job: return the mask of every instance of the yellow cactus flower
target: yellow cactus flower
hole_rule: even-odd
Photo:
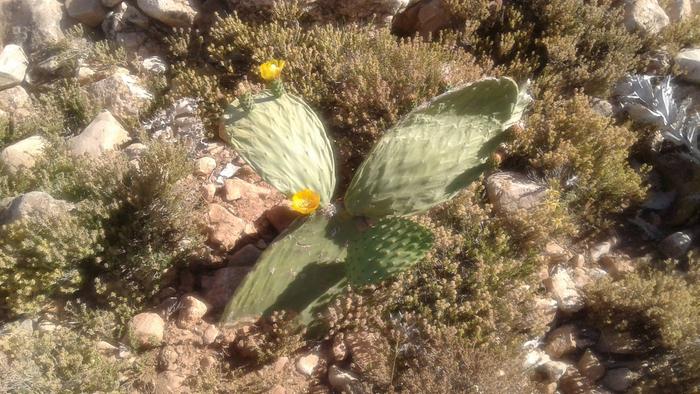
[[[272,81],[278,79],[285,65],[285,60],[270,60],[260,65],[260,74],[263,79],[267,81]]]
[[[291,209],[304,215],[308,215],[312,213],[319,207],[320,203],[320,195],[309,189],[304,189],[292,195],[292,200]]]

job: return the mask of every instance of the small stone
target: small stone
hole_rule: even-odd
[[[217,363],[217,362],[216,358],[212,355],[210,354],[205,356],[201,359],[200,364],[201,368],[205,369],[209,369],[215,367]]]
[[[343,341],[340,336],[336,336],[333,341],[332,349],[331,349],[334,360],[338,362],[345,360],[348,356],[348,352],[347,347]]]
[[[252,244],[246,245],[231,256],[228,260],[228,265],[241,266],[247,266],[254,265],[260,256],[262,251]]]
[[[118,351],[117,347],[105,341],[98,341],[95,346],[98,351],[103,354],[114,354]]]
[[[205,345],[209,345],[215,342],[220,333],[219,329],[214,324],[210,324],[204,332],[202,338],[202,343]]]
[[[211,157],[203,157],[195,160],[195,168],[194,173],[199,176],[209,176],[213,171],[216,167],[216,160]]]
[[[589,349],[587,349],[578,361],[577,366],[581,374],[585,376],[594,382],[604,376],[606,370],[605,366],[601,363],[599,358]]]
[[[299,358],[296,364],[296,368],[299,373],[309,376],[312,376],[314,371],[318,365],[320,359],[318,355],[313,353]]]
[[[175,371],[163,371],[157,375],[154,392],[159,393],[176,393],[181,392],[182,385],[185,381],[186,377]]]
[[[129,332],[129,338],[133,346],[137,348],[148,348],[158,346],[162,343],[164,332],[164,328],[165,324],[162,318],[158,314],[152,313],[141,313],[134,316],[129,323],[128,334]]]
[[[106,12],[100,0],[66,0],[65,5],[68,15],[82,23],[90,27],[96,27],[100,25],[106,16]]]
[[[155,74],[162,74],[166,72],[167,68],[167,63],[160,57],[156,56],[152,56],[147,58],[142,61],[142,65],[144,69]],[[177,112],[176,110],[176,115],[181,115]]]
[[[47,142],[43,137],[37,135],[29,137],[8,146],[0,152],[0,162],[2,162],[10,172],[15,172],[21,168],[25,168],[30,169],[34,167],[37,159],[42,155]]]
[[[238,286],[249,271],[251,267],[226,267],[216,270],[213,274],[201,276],[201,285],[203,292],[203,297],[211,307],[212,310],[219,310],[225,307]]]
[[[541,203],[548,193],[546,188],[530,180],[526,177],[520,174],[511,172],[499,172],[488,177],[486,181],[486,189],[489,200],[496,210],[504,214],[511,214],[521,210],[531,210]]]
[[[619,368],[615,369],[612,369],[607,372],[602,380],[602,384],[609,389],[618,392],[623,392],[630,388],[631,386],[638,377],[638,374],[634,372],[627,368]]]
[[[680,51],[676,56],[674,60],[676,64],[679,68],[681,77],[691,82],[700,83],[700,48],[688,48]]]
[[[122,145],[128,142],[130,138],[128,133],[109,111],[105,110],[98,115],[80,134],[70,139],[68,142],[71,154],[75,156],[87,155],[91,157],[97,157],[108,151],[117,149]]]
[[[662,29],[670,24],[670,20],[661,6],[659,5],[657,0],[633,0],[628,2],[625,7],[625,12],[624,23],[629,31],[638,31],[644,34],[649,35],[658,34]]]
[[[571,275],[567,269],[562,267],[556,267],[545,282],[545,284],[552,293],[557,301],[559,309],[563,312],[568,313],[574,313],[584,308],[584,299],[577,289],[575,283],[571,277]]]
[[[5,46],[0,54],[0,90],[7,89],[20,84],[24,79],[28,65],[28,60],[24,52],[20,46],[12,44]]]
[[[171,27],[186,27],[191,26],[197,13],[194,1],[190,0],[137,0],[138,7],[147,15]]]
[[[549,381],[556,382],[564,375],[571,365],[565,362],[549,360],[543,363],[537,367],[538,372],[544,375]]]
[[[609,253],[613,246],[613,241],[606,241],[598,244],[590,248],[589,253],[592,262],[596,262],[603,256]]]
[[[56,330],[58,328],[56,324],[52,322],[48,321],[41,321],[43,322],[39,322],[37,326],[37,330],[40,332],[52,332]]]
[[[216,185],[212,183],[210,183],[202,185],[201,190],[202,195],[205,201],[210,202],[214,200],[217,190],[217,185]]]
[[[669,235],[660,242],[659,247],[660,251],[668,258],[679,258],[687,253],[692,245],[693,241],[693,232],[689,231],[679,231]]]
[[[227,201],[232,201],[240,199],[242,197],[242,193],[238,184],[239,183],[232,179],[228,179],[224,181],[224,199]]]
[[[219,177],[224,178],[230,178],[234,176],[238,171],[241,167],[236,166],[231,163],[227,163],[224,167],[219,174]]]
[[[288,392],[287,391],[282,385],[278,384],[274,385],[268,392],[267,390],[267,394],[285,394]]]
[[[293,210],[292,210],[288,202],[284,202],[265,211],[265,216],[267,219],[278,232],[282,232],[291,225],[294,221],[303,215]]]
[[[330,383],[332,387],[340,392],[349,393],[358,392],[353,388],[358,385],[360,382],[357,376],[351,372],[342,370],[334,365],[329,368],[328,374],[328,378]]]
[[[620,279],[626,275],[635,271],[631,259],[625,256],[610,255],[606,255],[600,259],[600,263],[603,268],[612,278],[616,280]]]
[[[197,297],[192,295],[185,295],[181,301],[181,307],[178,318],[178,325],[181,327],[186,327],[198,323],[208,310],[206,303]]]
[[[273,370],[277,373],[278,373],[282,372],[289,361],[289,358],[285,356],[281,356],[283,357],[279,357],[274,363],[273,366]]]
[[[218,204],[211,204],[208,211],[209,221],[209,239],[212,243],[225,249],[230,249],[236,244],[243,234],[246,227],[246,222],[239,218],[230,212],[224,207]]]
[[[548,334],[547,338],[547,342],[544,348],[545,352],[551,357],[556,358],[560,358],[575,351],[579,345],[578,343],[579,331],[573,324],[567,324],[557,328]]]

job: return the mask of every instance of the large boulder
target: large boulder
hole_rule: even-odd
[[[700,48],[690,48],[679,51],[674,60],[680,71],[680,75],[689,82],[700,83]]]
[[[670,24],[670,19],[663,9],[659,4],[657,0],[633,0],[626,3],[625,10],[624,23],[629,31],[637,31],[647,35],[654,35],[659,33],[662,29]]]
[[[46,145],[46,141],[43,137],[36,135],[24,139],[6,147],[0,153],[0,161],[12,172],[14,172],[20,168],[32,168],[35,164],[37,158],[41,156]]]
[[[51,42],[55,42],[64,38],[63,28],[70,26],[70,20],[64,15],[62,2],[55,0],[5,0],[0,2],[4,16],[8,20],[0,22],[4,22],[6,26],[0,24],[0,28],[6,28],[5,33],[11,32],[12,36],[8,41],[14,43],[23,45],[27,49],[32,52]]]
[[[97,157],[108,151],[117,149],[130,140],[129,134],[113,116],[110,112],[105,110],[98,115],[80,134],[70,139],[68,142],[71,154],[75,156],[86,155],[93,157]]]
[[[194,0],[137,0],[138,7],[147,15],[171,27],[187,27],[192,25],[197,13],[197,5]]]
[[[123,119],[128,118],[138,117],[148,104],[152,97],[150,93],[142,87],[139,79],[134,76],[130,75],[128,70],[119,67],[115,72],[108,77],[88,85],[85,89],[88,96],[97,106],[107,109],[115,116]]]
[[[18,196],[11,200],[7,206],[3,208],[0,207],[0,225],[6,225],[18,221],[30,219],[41,219],[66,212],[73,208],[71,204],[65,201],[55,199],[47,193],[35,191]]]
[[[106,15],[106,11],[100,0],[66,0],[65,5],[68,15],[86,25],[92,27],[96,27],[100,25],[105,18]]]
[[[28,60],[24,52],[20,46],[12,44],[5,46],[0,54],[0,90],[6,89],[20,84],[24,79],[28,65]]]

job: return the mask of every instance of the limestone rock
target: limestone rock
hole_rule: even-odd
[[[580,333],[577,327],[572,324],[567,324],[557,328],[549,333],[546,344],[544,348],[546,353],[551,357],[556,358],[560,358],[575,351],[580,346],[582,341],[579,339]]]
[[[112,8],[120,4],[124,0],[101,0],[102,5],[105,7]]]
[[[495,209],[504,214],[514,213],[520,210],[529,210],[536,207],[545,197],[547,193],[546,188],[533,182],[522,175],[511,172],[499,172],[488,177],[486,181],[486,188],[489,201],[494,205]]]
[[[215,342],[218,337],[220,333],[220,330],[213,324],[209,325],[202,335],[202,343],[205,345],[209,345]]]
[[[217,191],[217,185],[212,183],[210,183],[202,185],[200,190],[202,194],[202,196],[206,202],[213,202]]]
[[[565,268],[561,267],[556,267],[545,282],[545,284],[552,293],[557,301],[559,309],[566,313],[573,313],[579,311],[584,307],[584,299],[577,289],[569,271]]]
[[[140,348],[146,348],[158,346],[162,343],[165,324],[162,318],[157,313],[141,313],[134,316],[129,323],[128,332],[129,338],[133,346]]]
[[[5,208],[0,211],[0,225],[4,225],[12,223],[19,220],[32,219],[40,219],[67,212],[72,208],[71,204],[65,201],[55,199],[47,193],[34,191],[15,197]]]
[[[64,15],[62,3],[57,0],[18,0],[23,6],[21,19],[27,18],[27,24],[28,34],[31,40],[30,51],[33,51],[48,43],[57,41],[64,38],[63,27],[68,24]],[[23,22],[17,25],[24,25],[24,20]]]
[[[119,33],[142,33],[149,27],[150,21],[137,7],[127,2],[122,2],[115,7],[106,17],[101,26],[103,31],[109,40],[117,40]]]
[[[211,157],[206,156],[200,158],[195,161],[195,167],[194,171],[195,175],[202,176],[207,176],[211,174],[216,167],[216,160]]]
[[[209,208],[209,239],[212,243],[225,249],[229,249],[234,246],[244,233],[246,226],[245,222],[230,212],[224,207],[218,204],[211,204]]]
[[[0,54],[0,91],[20,84],[24,79],[28,65],[28,60],[24,52],[20,46],[12,44],[5,46]]]
[[[675,23],[685,20],[689,18],[693,15],[693,7],[692,0],[672,0],[669,8],[668,13],[671,21]]]
[[[312,376],[319,363],[320,357],[316,354],[312,353],[307,355],[303,356],[298,359],[296,364],[296,368],[298,372],[307,376]]]
[[[141,86],[141,82],[137,77],[130,75],[128,70],[119,67],[112,75],[88,85],[85,89],[88,97],[98,106],[107,109],[115,116],[122,119],[138,117],[152,99],[152,95],[145,89]]]
[[[93,157],[97,157],[108,151],[117,149],[130,140],[129,134],[113,116],[110,112],[105,110],[98,115],[80,134],[70,139],[68,143],[71,153],[73,156],[87,155]]]
[[[47,142],[43,137],[36,135],[24,139],[8,146],[0,152],[0,160],[12,173],[22,167],[27,168],[32,168],[35,164],[37,158],[41,156],[45,148]]]
[[[433,36],[451,23],[451,15],[442,0],[424,0],[414,2],[401,12],[394,16],[392,23],[392,30],[400,35],[412,35],[417,32],[424,37]]]
[[[82,23],[90,27],[96,27],[100,25],[106,16],[106,12],[100,0],[66,0],[65,5],[68,15]]]
[[[360,392],[354,388],[355,386],[359,386],[360,381],[358,377],[351,372],[342,370],[334,365],[329,368],[328,375],[328,379],[332,387],[340,392],[345,393],[349,393]]]
[[[18,122],[21,122],[30,116],[32,111],[32,103],[28,94],[24,88],[20,86],[16,86],[11,88],[0,91],[0,113],[5,112],[9,118],[13,119]]]
[[[592,381],[596,381],[604,376],[606,370],[605,366],[601,363],[600,359],[589,349],[587,349],[578,361],[577,366],[582,375],[586,376],[588,378]]]
[[[206,275],[201,278],[201,285],[203,292],[203,297],[211,307],[212,310],[218,310],[223,308],[228,302],[236,289],[250,269],[249,267],[225,267],[217,270],[211,275]]]
[[[700,48],[688,48],[680,51],[676,56],[674,60],[680,71],[680,75],[686,80],[695,83],[700,83]]]
[[[600,264],[611,277],[616,280],[620,279],[626,275],[634,271],[635,269],[632,263],[631,259],[625,256],[611,255],[606,255],[600,259]]]
[[[186,27],[191,26],[197,14],[196,3],[192,0],[137,0],[138,7],[147,15],[171,27]]]
[[[186,327],[198,323],[207,312],[208,311],[208,307],[204,301],[193,295],[185,295],[181,301],[181,308],[178,317],[178,325],[181,327]]]
[[[670,24],[670,20],[666,13],[656,0],[634,0],[627,3],[625,7],[625,12],[624,23],[628,30],[633,31],[639,31],[647,35],[653,35],[659,33],[662,29]]]

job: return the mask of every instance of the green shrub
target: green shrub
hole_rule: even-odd
[[[587,94],[606,97],[615,82],[637,66],[637,54],[642,48],[642,41],[636,35],[627,32],[622,21],[622,8],[613,0],[592,1],[582,0],[549,0],[492,2],[485,0],[449,0],[445,3],[454,16],[454,28],[459,32],[465,48],[476,56],[489,58],[508,75],[524,79],[534,77],[540,92],[571,93],[576,89],[583,88]]]
[[[222,105],[236,89],[236,83],[244,76],[249,76],[252,81],[259,82],[258,65],[272,58],[284,59],[288,62],[283,75],[287,89],[303,98],[316,110],[321,111],[321,117],[338,143],[347,177],[382,132],[419,103],[444,91],[451,86],[476,79],[482,75],[482,70],[471,56],[457,50],[453,41],[429,43],[418,40],[398,41],[388,31],[353,25],[340,28],[331,26],[302,26],[297,23],[277,21],[258,25],[245,23],[235,15],[216,20],[204,42],[191,36],[185,36],[171,42],[171,48],[176,55],[185,53],[183,48],[197,47],[208,61],[207,65],[186,63],[175,69],[174,78],[178,85],[193,87],[177,90],[179,96],[200,94],[205,102],[203,108],[217,109],[203,118],[218,119]],[[216,86],[224,86],[223,92]]]
[[[535,101],[532,112],[525,128],[516,130],[511,147],[513,155],[526,158],[531,166],[542,176],[551,180],[552,186],[561,191],[563,201],[567,203],[571,213],[579,219],[588,228],[606,228],[611,213],[620,212],[631,203],[639,201],[646,193],[641,174],[631,168],[628,159],[637,138],[633,132],[624,126],[614,124],[612,120],[598,113],[592,108],[588,97],[579,93],[568,99],[559,98],[550,93],[545,93],[541,99]]]

